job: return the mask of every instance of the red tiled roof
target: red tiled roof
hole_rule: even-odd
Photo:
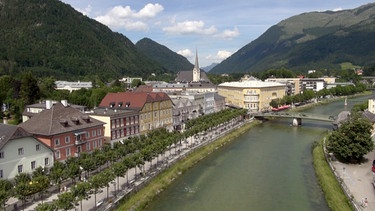
[[[108,93],[103,99],[99,105],[99,107],[104,108],[115,108],[122,109],[126,108],[135,109],[142,109],[145,104],[146,103],[150,102],[154,102],[170,100],[169,96],[165,93],[161,92],[152,92],[148,93],[144,92],[122,92],[118,93]]]

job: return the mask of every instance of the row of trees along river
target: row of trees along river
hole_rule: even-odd
[[[160,193],[158,197],[148,206],[147,210],[329,210],[319,185],[316,179],[312,163],[311,144],[325,136],[327,131],[332,129],[331,123],[315,121],[303,120],[301,127],[291,127],[291,119],[275,119],[255,127],[231,143],[214,152],[176,180],[169,188]],[[346,107],[343,100],[309,109],[305,112],[328,115],[337,115],[342,111],[351,109],[353,105],[367,101],[368,95],[349,99]]]
[[[37,197],[42,199],[40,204],[35,208],[39,211],[50,210],[70,210],[75,208],[79,203],[82,211],[82,201],[87,200],[89,196],[95,198],[93,208],[97,202],[96,196],[100,189],[107,187],[107,199],[109,196],[108,188],[113,180],[117,180],[121,177],[126,177],[130,169],[139,169],[145,174],[145,162],[152,162],[153,158],[158,158],[174,146],[176,154],[176,145],[186,138],[203,131],[208,130],[222,124],[226,124],[235,119],[239,120],[245,115],[247,111],[243,109],[228,109],[221,112],[205,115],[187,122],[187,130],[183,133],[174,132],[170,133],[163,129],[154,130],[145,136],[134,137],[118,143],[112,148],[108,145],[102,150],[96,150],[90,154],[83,153],[78,157],[70,157],[65,163],[55,162],[48,175],[46,170],[40,167],[35,170],[32,174],[21,173],[15,177],[14,181],[4,180],[0,180],[0,206],[4,206],[10,197],[15,197],[24,203]],[[70,179],[72,184],[70,190],[59,194],[57,199],[50,203],[42,203],[47,194],[47,191],[52,183],[59,189],[63,182],[67,183]],[[115,192],[122,191],[118,181]],[[82,176],[88,179],[86,181],[77,180]]]

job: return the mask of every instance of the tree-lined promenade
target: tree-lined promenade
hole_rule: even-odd
[[[182,141],[199,133],[206,132],[220,126],[224,126],[232,121],[237,121],[243,118],[246,114],[246,110],[228,109],[217,113],[202,116],[186,123],[186,131],[183,133],[173,132],[169,132],[164,129],[155,130],[144,136],[134,137],[115,144],[113,148],[108,145],[101,150],[97,150],[91,154],[87,154],[83,153],[80,157],[74,157],[70,158],[64,163],[56,162],[47,175],[46,169],[38,168],[32,175],[24,174],[19,174],[13,182],[5,180],[1,180],[0,185],[0,201],[3,206],[10,197],[15,197],[24,202],[29,199],[39,196],[42,200],[47,195],[46,191],[51,183],[57,186],[59,190],[65,188],[60,186],[67,181],[71,181],[71,186],[69,190],[58,194],[58,199],[50,203],[40,203],[35,210],[69,210],[74,208],[80,204],[82,207],[82,201],[88,199],[91,195],[94,199],[93,208],[97,203],[96,196],[100,189],[107,188],[107,198],[109,197],[108,192],[109,185],[117,180],[117,187],[115,184],[115,194],[121,192],[123,187],[119,185],[119,177],[127,177],[129,170],[134,168],[137,174],[145,175],[147,170],[145,165],[147,161],[151,166],[160,164],[159,159],[165,159],[165,155],[168,150],[170,155],[173,148],[175,154],[179,151],[178,147]],[[157,162],[153,165],[152,161],[156,158]]]

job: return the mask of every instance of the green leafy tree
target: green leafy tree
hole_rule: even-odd
[[[360,162],[366,154],[374,149],[374,144],[371,139],[371,135],[372,125],[368,120],[361,117],[357,114],[353,114],[349,121],[344,122],[340,127],[329,136],[328,141],[327,149],[335,154],[335,156],[342,160],[346,162]]]
[[[50,203],[42,203],[38,204],[36,208],[35,207],[35,211],[53,211],[58,210],[57,207],[56,203],[54,202]]]
[[[64,168],[65,170],[65,164],[61,163],[63,162],[55,161],[53,166],[50,170],[50,172],[49,176],[51,181],[58,186],[59,191],[60,190],[62,181],[66,178]]]
[[[80,182],[73,186],[71,190],[71,191],[76,199],[77,198],[78,201],[80,201],[80,210],[84,210],[82,208],[82,202],[83,200],[87,200],[91,197],[89,196],[90,184],[87,182]]]
[[[58,195],[58,199],[56,201],[56,205],[58,209],[65,210],[70,210],[75,208],[75,197],[72,192],[68,191],[69,192],[65,192]]]
[[[40,99],[40,91],[37,80],[31,72],[27,72],[23,74],[21,78],[21,84],[20,95],[22,99],[26,106],[27,105],[32,104],[36,102],[36,101]]]
[[[0,180],[0,206],[3,206],[5,210],[5,205],[7,201],[12,195],[13,189],[12,191],[13,186],[11,182],[8,180]]]

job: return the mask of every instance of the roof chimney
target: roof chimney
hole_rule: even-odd
[[[69,106],[68,105],[67,100],[61,100],[61,102],[64,106],[65,107]]]
[[[52,105],[52,100],[46,100],[45,105],[46,103],[46,109],[51,109]]]

